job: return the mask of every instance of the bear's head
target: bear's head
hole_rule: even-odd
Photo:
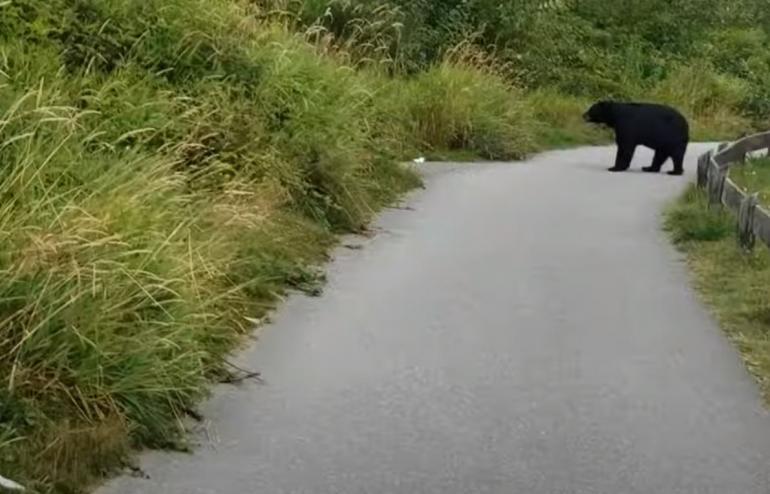
[[[605,101],[600,101],[592,105],[583,115],[583,119],[588,123],[612,125],[614,121],[614,103],[610,101],[604,100]]]

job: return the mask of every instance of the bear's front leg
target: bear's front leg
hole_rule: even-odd
[[[623,143],[619,143],[614,167],[607,169],[613,172],[619,172],[627,170],[630,166],[634,155],[636,146]]]

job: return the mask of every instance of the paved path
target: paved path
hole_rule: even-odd
[[[263,372],[267,384],[220,388],[203,410],[213,423],[195,455],[149,453],[141,461],[151,480],[124,478],[99,491],[103,494],[466,494],[770,494],[770,416],[762,409],[757,390],[728,342],[688,287],[686,269],[659,229],[661,207],[681,190],[687,179],[637,172],[652,156],[640,151],[630,173],[612,174],[605,171],[613,156],[612,147],[548,153],[522,164],[493,164],[429,169],[428,188],[409,201],[414,211],[389,211],[380,218],[382,232],[358,251],[342,249],[330,270],[330,283],[322,299],[294,297],[284,306],[257,346],[240,359]],[[691,181],[697,155],[706,148],[697,146],[690,150],[687,165]]]

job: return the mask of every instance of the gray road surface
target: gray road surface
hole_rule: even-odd
[[[239,361],[263,372],[266,383],[219,388],[203,410],[210,422],[194,455],[149,453],[140,461],[150,480],[123,477],[102,489],[99,494],[465,494],[770,494],[770,419],[735,351],[688,287],[686,269],[659,229],[661,208],[692,178],[696,156],[706,148],[694,145],[687,160],[689,179],[638,173],[652,153],[638,152],[632,171],[619,175],[604,171],[613,160],[613,148],[593,148],[547,153],[525,163],[429,168],[428,188],[408,201],[414,211],[392,210],[380,217],[381,234],[364,242],[364,250],[341,249],[330,269],[330,282],[322,298],[292,297],[257,343]]]

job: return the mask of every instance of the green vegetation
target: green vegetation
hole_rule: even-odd
[[[696,287],[742,355],[750,372],[758,379],[765,398],[770,402],[770,250],[760,245],[750,254],[746,254],[737,245],[735,219],[727,212],[718,208],[709,209],[705,192],[692,186],[667,212],[666,225],[678,247],[686,253],[693,275]]]
[[[692,119],[695,137],[702,140],[735,135],[753,126],[766,127],[770,108],[770,54],[767,49],[770,19],[765,3],[759,0],[688,0],[673,2],[666,0],[620,0],[611,4],[601,0],[515,0],[504,2],[489,0],[389,0],[260,0],[262,4],[296,15],[302,28],[316,26],[319,38],[347,47],[351,38],[364,41],[356,46],[376,45],[392,58],[394,72],[419,73],[442,59],[460,43],[471,44],[490,53],[502,73],[525,89],[535,89],[554,96],[555,109],[573,110],[564,100],[578,102],[581,108],[595,98],[639,99],[673,103]],[[563,118],[555,120],[561,132],[545,131],[546,144],[582,142],[584,130],[564,135]],[[535,98],[537,112],[553,115],[552,98]]]
[[[770,205],[770,159],[765,158],[763,159],[755,159],[747,161],[744,165],[739,166],[735,166],[730,169],[730,177],[736,184],[744,190],[751,193],[757,193],[759,197],[760,203],[766,206]]]
[[[340,232],[360,231],[377,210],[420,182],[400,161],[421,155],[515,159],[541,148],[605,142],[608,133],[586,126],[579,116],[594,99],[607,97],[655,100],[677,104],[693,119],[696,137],[725,138],[767,124],[770,113],[770,55],[766,48],[768,11],[760,0],[623,1],[621,6],[601,0],[561,1],[421,0],[0,0],[0,283],[0,471],[40,492],[77,492],[115,467],[132,447],[184,447],[180,419],[205,394],[208,382],[228,377],[226,356],[290,288],[316,293],[323,279],[317,268]],[[693,218],[691,235],[721,236],[719,221]]]

